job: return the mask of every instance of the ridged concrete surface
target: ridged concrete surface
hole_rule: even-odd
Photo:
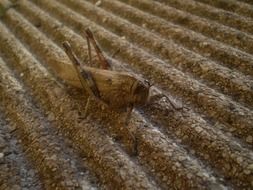
[[[253,30],[253,3],[248,0],[156,0],[31,0],[0,0],[0,164],[0,189],[144,189],[253,189]],[[87,45],[82,33],[87,26],[91,29],[106,55],[111,60],[115,70],[128,71],[153,82],[156,94],[147,105],[134,110],[128,127],[124,125],[124,114],[116,113],[92,100],[88,110],[88,117],[84,117],[84,110],[88,95],[81,89],[76,89],[68,85],[57,76],[50,66],[57,63],[71,64],[62,47],[62,42],[68,40],[83,64],[88,62]]]

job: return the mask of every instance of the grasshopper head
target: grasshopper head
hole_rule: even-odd
[[[149,100],[149,95],[150,87],[152,86],[149,82],[148,80],[140,81],[142,80],[137,80],[135,83],[135,88],[133,90],[133,97],[134,101],[133,104],[137,106],[141,106],[146,104]]]

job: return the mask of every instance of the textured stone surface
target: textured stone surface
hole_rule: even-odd
[[[95,0],[23,0],[17,1],[1,0],[0,5],[0,170],[0,189],[164,189],[253,189],[253,153],[252,148],[253,138],[253,29],[253,11],[250,1],[198,0],[103,0],[99,1]],[[88,111],[88,116],[83,115],[87,94],[82,90],[73,88],[61,79],[61,72],[54,69],[56,65],[63,64],[70,70],[71,76],[75,74],[68,58],[62,48],[62,42],[68,39],[79,59],[85,64],[88,60],[86,41],[83,32],[86,27],[90,27],[115,70],[127,71],[149,80],[154,83],[151,100],[147,105],[133,110],[128,126],[123,125],[125,116],[101,105],[92,99]],[[94,63],[89,66],[98,67],[98,60],[92,51]]]

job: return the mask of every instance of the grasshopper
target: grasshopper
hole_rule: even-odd
[[[71,60],[76,71],[82,86],[88,93],[89,96],[86,103],[85,108],[85,115],[87,114],[87,110],[90,102],[90,97],[94,97],[96,99],[105,106],[109,107],[118,112],[126,112],[126,124],[130,118],[132,110],[135,106],[141,106],[146,104],[149,100],[150,90],[151,84],[147,81],[132,75],[126,72],[113,71],[111,66],[109,62],[103,54],[90,29],[85,29],[85,36],[87,41],[89,61],[91,65],[92,61],[90,43],[92,43],[98,57],[99,61],[101,65],[101,68],[95,68],[82,65],[73,51],[72,52],[71,46],[68,41],[63,42],[63,46],[65,51],[69,58]]]

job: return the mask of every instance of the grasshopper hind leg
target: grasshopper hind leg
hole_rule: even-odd
[[[83,88],[84,89],[90,94],[88,95],[92,95],[99,99],[100,99],[100,96],[99,91],[95,82],[93,78],[91,73],[85,70],[81,67],[81,64],[74,52],[73,52],[69,43],[70,42],[65,41],[64,43],[63,41],[63,46],[66,53],[72,62],[75,69],[77,73],[77,75]]]
[[[87,35],[86,38],[88,49],[89,65],[90,64],[92,64],[92,59],[91,52],[90,41]]]
[[[90,50],[89,43],[90,45],[89,41],[91,41],[92,44],[95,49],[97,55],[101,64],[103,70],[104,69],[110,69],[112,68],[109,62],[105,57],[102,52],[101,49],[95,39],[93,35],[93,34],[89,28],[88,27],[85,31],[85,34],[87,41],[89,52]],[[91,56],[91,54],[88,55]]]
[[[72,62],[75,69],[77,73],[77,75],[84,90],[85,90],[88,92],[89,96],[86,103],[85,108],[85,115],[87,115],[87,112],[90,101],[90,97],[91,95],[100,100],[100,94],[96,84],[90,72],[89,72],[85,70],[81,67],[81,64],[74,52],[73,52],[69,43],[70,42],[64,41],[63,44],[64,49],[69,58]]]

